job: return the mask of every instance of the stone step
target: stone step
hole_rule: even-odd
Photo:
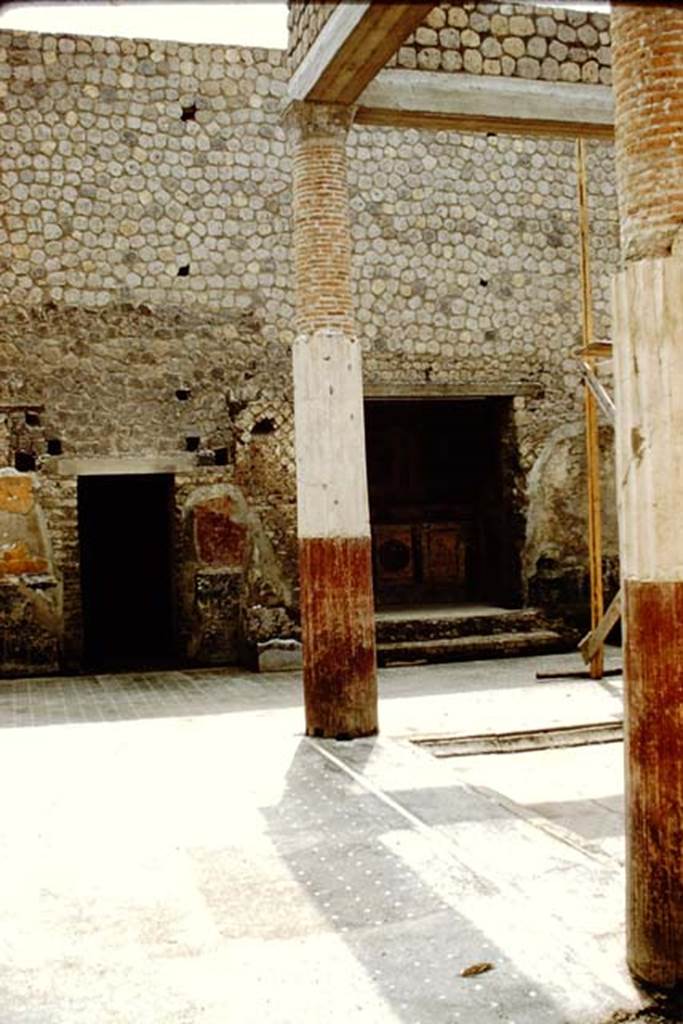
[[[413,612],[381,610],[376,617],[376,638],[378,644],[446,639],[473,636],[487,636],[497,634],[526,633],[547,627],[542,613],[536,608],[514,609],[491,608],[471,609],[455,607],[451,609],[417,609]]]
[[[377,646],[378,664],[384,667],[403,664],[428,663],[525,656],[542,653],[552,653],[567,650],[567,641],[559,633],[549,629],[538,629],[521,632],[508,632],[414,641],[380,642]]]

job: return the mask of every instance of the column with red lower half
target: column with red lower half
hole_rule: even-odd
[[[365,452],[361,347],[354,330],[350,280],[351,245],[348,208],[346,139],[353,112],[345,107],[298,103],[289,112],[294,148],[293,226],[297,317],[297,335],[293,348],[301,606],[304,661],[306,730],[309,735],[344,738],[371,735],[377,731],[377,695],[370,537]]]
[[[624,592],[626,719],[627,917],[629,967],[638,979],[660,989],[683,986],[683,257],[683,9],[675,4],[615,3],[612,12],[617,177],[625,270],[616,277],[613,292],[620,550]]]

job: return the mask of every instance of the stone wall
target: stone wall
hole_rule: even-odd
[[[289,171],[278,110],[286,76],[280,53],[100,39],[43,37],[19,33],[1,38],[5,101],[3,176],[3,342],[0,350],[1,460],[24,469],[35,467],[44,482],[41,500],[55,548],[55,570],[64,622],[64,658],[77,663],[81,634],[75,478],[68,461],[108,457],[177,456],[177,516],[219,480],[231,488],[233,501],[249,508],[247,546],[234,605],[248,644],[274,632],[292,632],[292,586],[281,581],[295,578],[293,451],[288,349],[292,311],[288,267]],[[221,598],[214,565],[209,575],[190,541],[179,553],[179,628],[187,652],[203,661],[226,654],[225,645],[207,643]]]
[[[513,435],[520,461],[514,488],[529,527],[523,556],[525,596],[560,613],[565,610],[580,618],[587,596],[585,457],[582,439],[583,396],[576,351],[582,346],[579,316],[575,156],[573,142],[463,135],[360,128],[354,132],[357,159],[351,163],[355,251],[356,314],[365,344],[365,379],[390,391],[398,382],[419,390],[448,385],[470,392],[539,383],[540,393],[514,398]],[[596,338],[610,338],[610,277],[619,261],[619,229],[610,144],[588,146],[592,241],[591,247]],[[612,436],[608,428],[602,439],[605,479],[604,565],[611,591],[617,578],[618,539],[613,484]],[[567,467],[566,486],[558,488],[555,476],[558,463]]]
[[[611,55],[608,17],[599,13],[540,7],[526,4],[483,3],[443,4],[432,10],[423,23],[404,43],[389,65],[409,69],[491,75],[590,84],[611,84]]]
[[[289,349],[294,335],[290,263],[291,164],[281,115],[287,72],[283,53],[168,43],[3,33],[0,38],[2,168],[0,406],[0,462],[29,472],[50,548],[51,597],[63,663],[78,664],[81,633],[76,480],[94,459],[163,459],[176,470],[177,574],[183,649],[198,660],[223,659],[270,636],[296,633],[295,493]],[[349,148],[356,312],[368,386],[422,390],[430,386],[523,388],[514,400],[513,432],[519,452],[518,503],[534,522],[545,484],[533,467],[582,415],[575,350],[579,345],[577,223],[572,143],[359,127],[351,131]],[[589,146],[597,334],[609,336],[609,277],[618,260],[618,225],[610,146]],[[547,538],[535,531],[525,581],[528,590],[549,544],[558,566],[583,564],[578,534],[553,525]],[[200,521],[223,543],[222,554],[202,543]],[[227,593],[231,622],[220,620]],[[16,573],[22,587],[31,574]]]
[[[430,71],[470,73],[576,83],[611,84],[611,58],[609,17],[593,12],[536,6],[532,4],[496,2],[476,2],[453,3],[443,2],[433,9],[419,28],[407,38],[387,66]],[[296,68],[312,45],[336,5],[331,3],[318,4],[289,0],[289,53],[292,69]]]
[[[287,75],[281,52],[175,44],[4,33],[0,38],[0,80],[5,106],[3,201],[12,259],[3,258],[0,287],[9,301],[33,305],[51,301],[99,307],[115,300],[215,308],[250,309],[259,295],[266,310],[288,316],[290,299],[287,287],[287,231],[289,172],[285,160],[285,133],[278,120],[279,100],[285,92]]]
[[[315,0],[302,0],[298,2],[294,0],[289,0],[288,9],[289,59],[292,71],[296,69],[310,48],[336,6],[337,2],[325,3],[315,2]]]
[[[366,348],[365,373],[371,381],[481,383],[498,380],[537,382],[543,386],[544,398],[526,402],[538,409],[538,401],[549,410],[548,427],[575,419],[581,404],[579,368],[574,353],[581,343],[578,297],[578,250],[574,143],[564,141],[475,136],[359,127],[353,133],[351,180],[357,304],[356,315]],[[618,260],[618,228],[611,145],[590,144],[589,157],[593,277],[596,337],[609,337],[609,277]],[[538,422],[534,414],[528,444],[524,427],[521,442],[525,460],[537,447]]]

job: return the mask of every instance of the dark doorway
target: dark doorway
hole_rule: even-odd
[[[520,555],[523,538],[523,519],[515,508],[517,465],[511,398],[489,398],[465,400],[367,400],[365,410],[370,512],[373,541],[373,569],[377,605],[483,602],[511,608],[520,602]]]
[[[78,484],[78,508],[84,641],[84,664],[90,668],[141,668],[169,664],[173,659],[173,595],[171,562],[172,538],[173,477],[168,475],[80,476]]]

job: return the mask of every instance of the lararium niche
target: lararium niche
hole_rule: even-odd
[[[477,604],[516,608],[522,604],[521,554],[524,540],[524,518],[520,494],[511,397],[418,400],[368,399],[365,408],[367,457],[375,596],[378,607]]]

